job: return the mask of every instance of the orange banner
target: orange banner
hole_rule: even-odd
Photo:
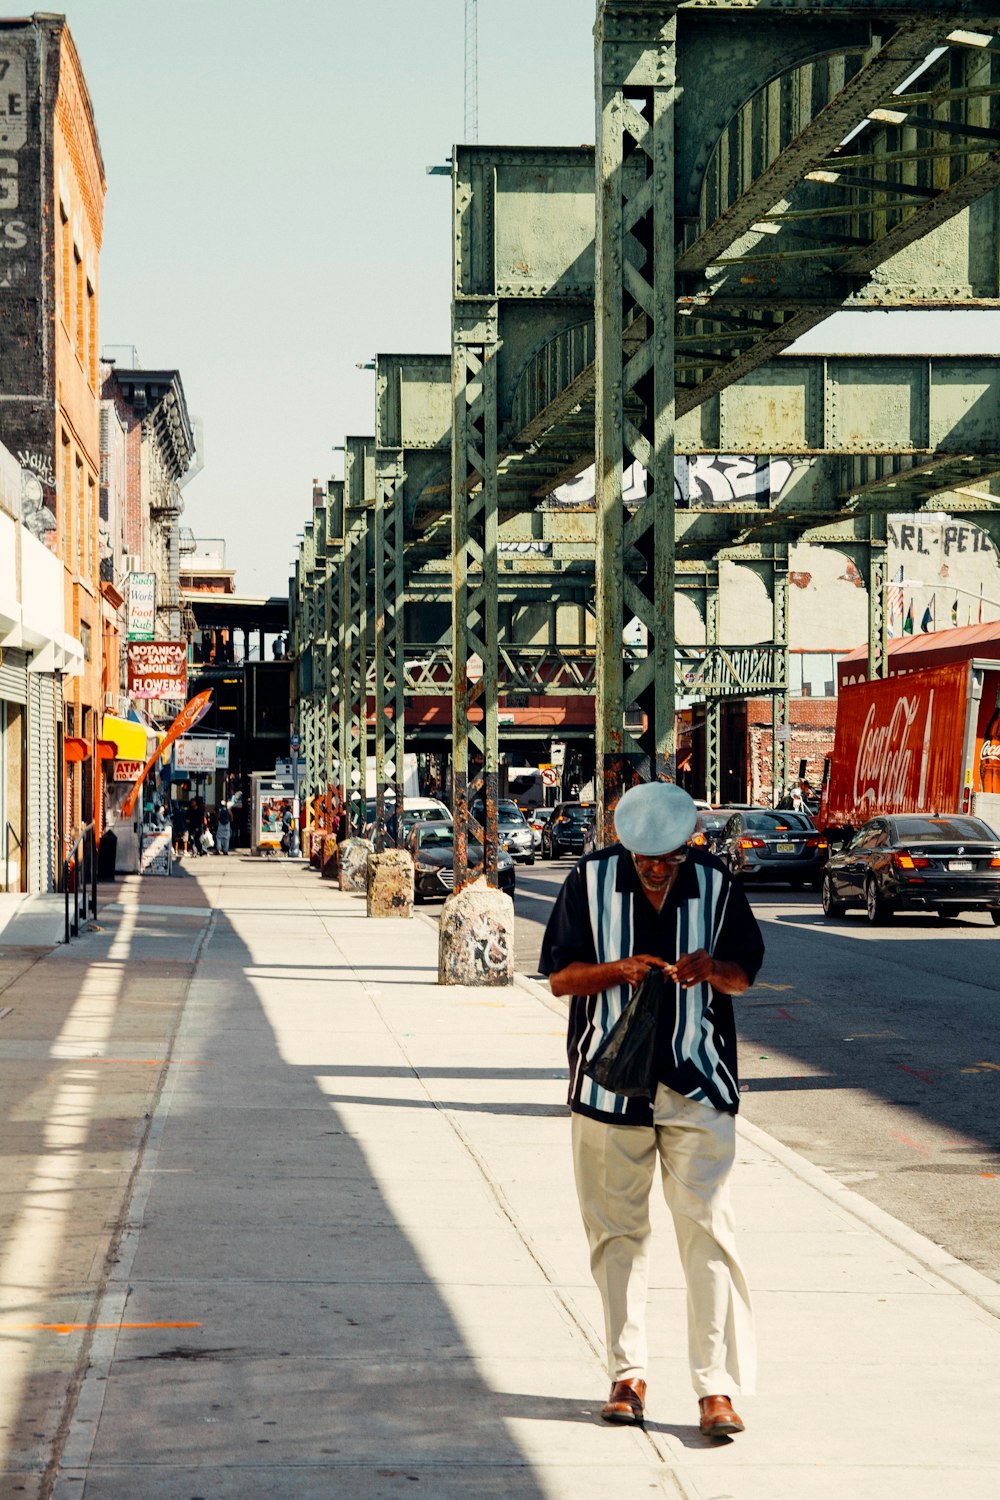
[[[122,815],[126,818],[131,817],[142,785],[147,775],[157,761],[179,736],[187,732],[195,726],[207,711],[213,690],[209,689],[200,693],[190,700],[175,718],[159,746],[143,767],[142,772],[122,806]]]

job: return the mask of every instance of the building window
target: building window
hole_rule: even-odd
[[[84,471],[82,462],[77,458],[75,466],[75,501],[74,506],[78,531],[77,570],[80,577],[85,576],[86,558],[86,533]]]
[[[88,662],[91,660],[91,629],[88,623],[81,621],[79,628],[80,632],[80,638],[83,649],[84,660]]]

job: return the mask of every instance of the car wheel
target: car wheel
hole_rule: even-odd
[[[873,925],[881,924],[890,918],[892,914],[891,906],[882,897],[879,890],[877,881],[871,877],[866,881],[865,892],[865,905],[868,921]]]
[[[535,856],[533,852],[527,856],[526,863],[529,866],[534,864],[535,860]]]
[[[821,890],[824,915],[829,918],[835,918],[843,916],[846,910],[846,906],[835,898],[832,882],[829,876],[823,876]]]

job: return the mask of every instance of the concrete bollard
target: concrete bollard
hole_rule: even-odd
[[[324,835],[322,839],[322,845],[320,857],[320,864],[321,878],[335,881],[338,877],[337,841],[334,835]]]
[[[456,984],[478,986],[512,984],[514,963],[514,907],[510,897],[488,885],[482,876],[462,890],[449,896],[444,903],[439,930],[439,984]]]
[[[339,872],[339,888],[343,891],[365,893],[367,889],[367,867],[368,857],[373,849],[372,841],[362,838],[350,838],[338,844],[337,849]]]
[[[367,913],[370,918],[399,917],[409,918],[412,914],[414,891],[414,874],[412,857],[407,850],[390,849],[369,856],[367,867]]]

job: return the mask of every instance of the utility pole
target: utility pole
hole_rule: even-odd
[[[474,144],[478,142],[478,0],[465,0],[465,50],[464,83],[465,100],[464,107],[464,143]]]

